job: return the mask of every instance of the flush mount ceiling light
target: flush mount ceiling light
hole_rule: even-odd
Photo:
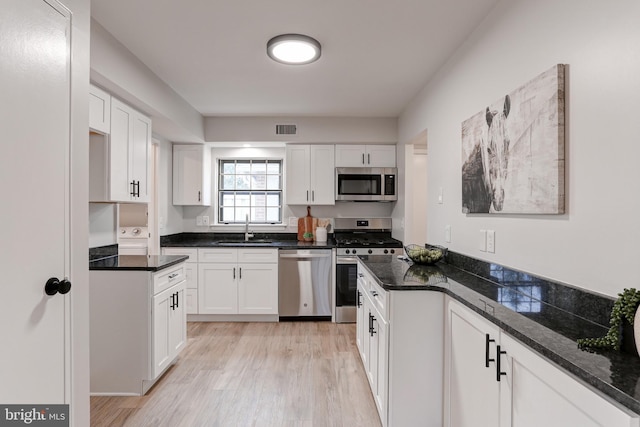
[[[319,42],[313,38],[305,35],[297,34],[285,34],[274,37],[267,42],[267,52],[270,58],[280,63],[298,65],[308,64],[317,60],[321,54],[321,46]]]

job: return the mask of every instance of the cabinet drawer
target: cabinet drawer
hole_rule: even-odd
[[[383,317],[386,322],[388,319],[388,301],[389,293],[371,279],[369,277],[369,290],[371,298],[373,302],[377,309]]]
[[[237,263],[237,255],[238,249],[234,248],[212,248],[210,249],[198,249],[198,262],[203,263]]]
[[[163,270],[154,274],[153,277],[153,294],[155,295],[172,286],[184,280],[185,280],[184,264],[180,264],[180,265]]]
[[[278,263],[278,249],[248,248],[243,248],[238,250],[238,255],[237,259],[239,263]]]
[[[194,263],[198,262],[198,248],[192,248],[170,247],[162,248],[162,255],[186,255],[190,258],[184,262],[190,263]]]

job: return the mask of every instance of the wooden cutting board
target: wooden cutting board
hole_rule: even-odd
[[[315,229],[314,226],[314,219],[317,225],[317,220],[311,216],[310,210],[310,206],[307,206],[307,217],[302,217],[298,219],[298,241],[305,241],[304,234],[306,233],[310,233],[313,235]]]

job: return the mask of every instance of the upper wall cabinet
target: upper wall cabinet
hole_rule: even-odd
[[[331,205],[335,204],[334,184],[335,180],[334,151],[334,145],[316,145],[288,144],[286,148],[286,203],[292,205]]]
[[[90,85],[89,98],[89,125],[91,130],[105,134],[110,133],[111,95],[97,87]]]
[[[396,167],[396,149],[395,145],[335,145],[335,167]]]
[[[90,202],[114,202],[129,203],[134,202],[147,203],[149,199],[149,190],[148,167],[150,151],[152,126],[151,119],[115,98],[111,98],[110,125],[108,135],[90,134]]]
[[[173,146],[173,205],[190,205],[211,206],[211,148],[204,145],[176,145]]]

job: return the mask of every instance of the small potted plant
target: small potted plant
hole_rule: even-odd
[[[305,232],[303,235],[304,242],[305,241],[313,241],[313,238],[314,236],[312,232]]]
[[[626,352],[637,353],[636,345],[634,337],[634,320],[640,304],[640,291],[634,288],[628,289],[625,288],[622,293],[618,293],[618,298],[615,302],[611,311],[610,328],[606,335],[602,337],[577,339],[577,343],[580,348],[589,348],[608,349],[620,351],[622,345]]]

